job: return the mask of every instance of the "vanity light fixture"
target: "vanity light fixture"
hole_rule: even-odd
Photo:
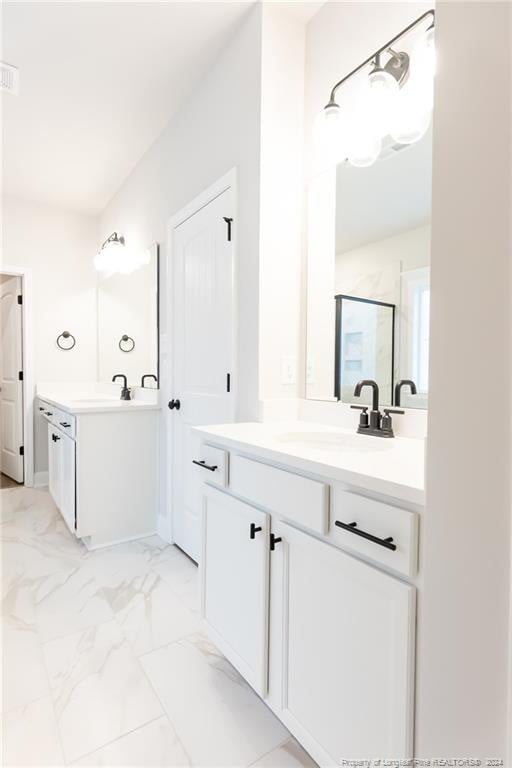
[[[109,273],[115,273],[128,274],[150,263],[151,258],[151,254],[149,250],[139,253],[126,247],[125,238],[114,231],[104,242],[94,259],[95,268],[99,271]]]
[[[114,231],[103,243],[99,251],[94,258],[94,263],[96,270],[104,272],[115,272],[120,271],[121,262],[124,256],[125,246],[125,238]]]
[[[328,103],[317,117],[314,126],[314,142],[333,164],[347,159],[353,166],[364,167],[373,164],[380,154],[383,137],[389,135],[399,144],[409,144],[419,140],[426,132],[430,124],[433,102],[433,80],[435,69],[434,25],[435,13],[433,9],[424,13],[340,80],[332,87]],[[355,75],[369,66],[371,67],[358,105],[352,114],[346,116],[337,102],[338,90]],[[407,52],[396,50],[396,42],[419,26],[428,18],[431,22],[409,58]]]

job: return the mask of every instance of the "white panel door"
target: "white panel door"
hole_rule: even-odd
[[[354,558],[327,544],[282,523],[274,528],[282,539],[271,556],[272,589],[271,652],[282,653],[282,664],[272,669],[271,686],[281,694],[281,714],[284,723],[321,765],[339,766],[342,760],[405,759],[411,757],[412,748],[415,588]]]
[[[72,533],[75,533],[75,516],[76,502],[75,489],[76,485],[75,464],[75,442],[66,434],[57,431],[56,434],[60,439],[57,444],[60,457],[61,483],[60,496],[60,511],[68,527]]]
[[[23,384],[18,375],[23,370],[22,343],[22,308],[18,301],[18,295],[21,295],[21,277],[12,277],[5,280],[0,284],[1,322],[0,375],[0,467],[2,472],[19,483],[23,482],[23,457],[20,453],[20,449],[23,444]]]
[[[228,236],[229,229],[224,217],[232,218],[233,192],[228,189],[176,228],[172,233],[174,323],[170,356],[173,360],[173,401],[180,406],[169,411],[173,447],[170,479],[173,489],[173,536],[175,543],[198,562],[201,548],[200,538],[201,488],[202,473],[208,472],[191,463],[199,457],[200,440],[192,433],[192,426],[231,422],[234,416],[232,391],[233,365],[233,268],[232,243]]]
[[[204,499],[203,536],[203,553],[201,565],[201,613],[211,638],[260,695],[264,695],[267,689],[268,615],[269,582],[268,515],[234,498],[214,489],[206,489]]]

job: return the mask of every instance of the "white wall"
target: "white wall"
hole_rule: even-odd
[[[100,217],[100,240],[115,230],[123,234],[130,247],[143,250],[155,241],[161,243],[161,285],[166,286],[166,225],[170,218],[201,192],[235,166],[238,172],[238,214],[235,223],[237,242],[238,298],[239,418],[256,419],[258,394],[258,297],[259,191],[260,61],[261,8],[256,8],[251,11],[215,66],[191,94],[189,100],[177,114],[164,132],[141,160]],[[161,323],[165,328],[167,307],[163,296]],[[173,392],[163,392],[164,399],[172,396]],[[160,351],[164,357],[168,351],[164,348]]]
[[[305,23],[279,3],[265,3],[262,12],[262,29],[261,128],[259,296],[259,396],[261,400],[296,398],[303,390],[303,358],[301,354],[301,266],[302,258],[301,239],[303,212],[303,144]]]
[[[336,275],[335,292],[371,298],[400,305],[400,273],[430,265],[430,224],[424,226],[402,232],[397,235],[364,245],[336,255]]]
[[[34,331],[34,364],[36,381],[83,381],[96,379],[96,275],[92,260],[96,249],[97,235],[96,218],[40,204],[5,197],[2,202],[2,265],[30,270],[32,275]],[[64,352],[56,347],[56,338],[63,330],[68,330],[77,338],[74,350]]]
[[[511,347],[510,216],[511,212],[510,97],[510,4],[497,2],[439,3],[436,23],[439,64],[435,98],[431,290],[431,362],[426,514],[422,530],[422,565],[425,590],[419,607],[420,633],[418,680],[417,753],[422,756],[461,756],[505,758],[508,619],[510,587],[510,437]],[[468,63],[479,61],[468,77]]]

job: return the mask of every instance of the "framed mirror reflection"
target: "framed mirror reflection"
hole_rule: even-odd
[[[370,400],[368,392],[354,400],[353,390],[358,380],[368,378],[378,381],[381,405],[395,405],[395,385],[402,380],[412,381],[415,386],[404,386],[401,392],[401,407],[426,408],[428,399],[429,314],[430,300],[430,225],[431,213],[432,137],[430,128],[420,140],[412,144],[395,144],[390,137],[376,163],[368,167],[357,167],[343,162],[311,179],[307,192],[307,353],[306,398],[364,404]]]

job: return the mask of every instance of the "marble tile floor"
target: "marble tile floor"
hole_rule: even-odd
[[[156,536],[90,553],[70,534],[46,490],[18,487],[0,490],[2,575],[2,765],[7,766],[208,766],[222,768],[314,768],[315,764],[217,649],[201,634],[197,606],[197,568],[181,551]]]

